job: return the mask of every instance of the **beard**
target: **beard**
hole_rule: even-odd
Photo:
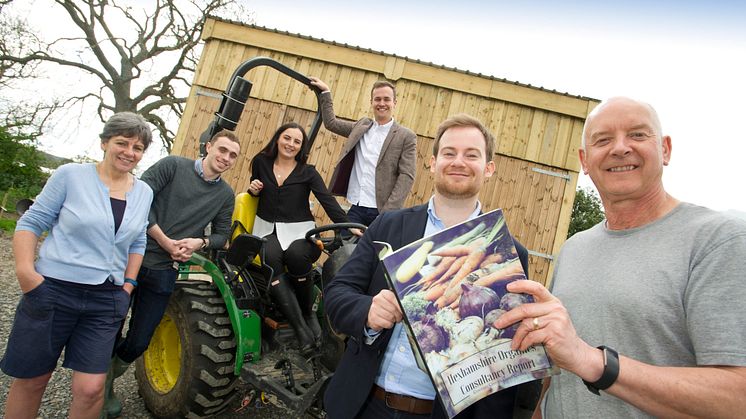
[[[435,180],[435,190],[441,195],[449,199],[462,199],[471,198],[479,194],[481,187],[481,185],[476,178],[471,181],[459,183],[450,181],[445,177],[437,176]]]

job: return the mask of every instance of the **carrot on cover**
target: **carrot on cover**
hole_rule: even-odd
[[[513,261],[500,269],[495,271],[476,280],[473,284],[488,287],[497,282],[503,280],[513,279],[514,277],[523,273],[523,269],[519,259],[514,259]]]
[[[505,258],[502,253],[493,253],[487,256],[486,256],[484,260],[480,263],[480,268],[484,268],[490,265],[494,264],[498,264],[504,262]]]
[[[438,283],[442,276],[450,267],[452,263],[457,258],[453,257],[447,257],[439,261],[439,262],[432,271],[425,275],[415,283],[407,287],[407,293],[414,289],[419,288],[425,290]]]

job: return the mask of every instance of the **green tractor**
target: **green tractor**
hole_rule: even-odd
[[[314,271],[317,314],[323,330],[321,350],[318,355],[308,360],[301,356],[294,332],[274,305],[268,294],[269,281],[273,276],[272,269],[263,263],[264,239],[248,234],[252,228],[258,200],[245,192],[237,196],[233,219],[233,233],[228,250],[213,251],[210,255],[194,255],[182,268],[180,277],[163,318],[155,332],[148,349],[136,362],[136,374],[140,393],[148,409],[158,418],[210,418],[226,409],[236,394],[239,377],[259,391],[271,394],[298,418],[308,411],[323,415],[319,402],[324,388],[344,350],[343,338],[332,330],[324,313],[321,289],[350,255],[355,246],[354,239],[343,238],[341,231],[350,228],[366,229],[361,225],[352,223],[327,225],[308,231],[306,238],[322,248],[328,257],[322,268],[317,266]],[[234,131],[252,84],[242,77],[252,68],[263,65],[271,67],[305,84],[319,95],[307,77],[269,58],[259,57],[245,62],[234,72],[215,119],[201,137],[202,144],[223,127]],[[321,117],[318,111],[309,133],[309,142],[313,142],[321,124]],[[326,231],[334,231],[333,236],[319,234]]]

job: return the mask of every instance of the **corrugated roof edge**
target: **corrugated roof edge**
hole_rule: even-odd
[[[526,84],[497,77],[484,75],[480,73],[474,73],[469,71],[437,64],[416,59],[366,48],[333,41],[329,41],[322,38],[317,38],[310,36],[258,25],[245,23],[208,14],[207,18],[251,28],[300,38],[325,43],[331,45],[344,47],[375,54],[397,58],[401,58],[415,63],[448,70],[468,75],[482,77],[491,80],[495,80],[537,90],[552,93],[583,100],[600,101],[597,99],[579,95],[575,95],[565,92],[559,92],[554,89],[548,89],[543,87]]]

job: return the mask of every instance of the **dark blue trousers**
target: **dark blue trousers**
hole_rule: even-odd
[[[379,214],[377,208],[372,208],[364,207],[356,205],[352,205],[349,210],[347,214],[348,218],[350,222],[359,223],[368,226],[374,221]]]
[[[154,332],[160,322],[167,307],[170,297],[173,292],[178,275],[178,271],[174,269],[167,269],[159,270],[142,267],[139,272],[137,280],[138,286],[133,293],[131,300],[131,316],[126,336],[122,337],[123,322],[118,337],[114,352],[121,360],[130,363],[137,359],[147,348]]]

